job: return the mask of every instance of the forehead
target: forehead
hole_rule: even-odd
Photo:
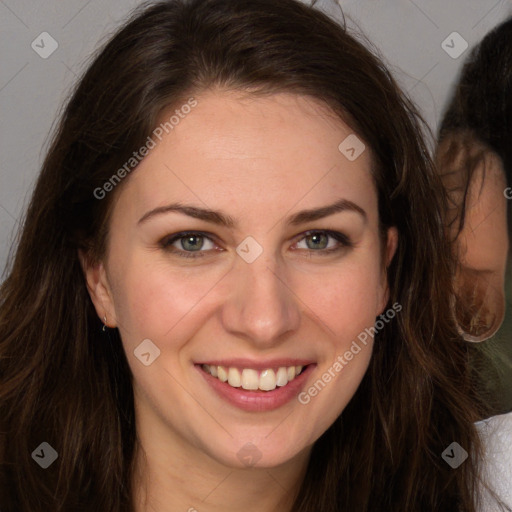
[[[197,105],[177,120],[176,107],[164,113],[160,120],[164,134],[130,177],[123,195],[140,204],[141,209],[164,205],[172,198],[214,205],[220,202],[225,206],[244,205],[247,212],[248,203],[283,210],[299,203],[302,208],[318,206],[319,201],[326,203],[341,197],[357,202],[371,214],[376,202],[376,194],[371,172],[371,152],[349,126],[317,99],[285,93],[263,96],[237,92],[209,91],[195,97]],[[173,123],[168,122],[174,114]]]

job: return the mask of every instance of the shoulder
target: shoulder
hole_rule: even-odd
[[[482,476],[490,487],[495,491],[497,495],[506,505],[512,509],[512,412],[506,414],[498,415],[476,423],[477,428],[483,441],[484,453],[484,461],[482,471]],[[484,492],[484,507],[482,512],[487,512],[496,509],[491,507],[491,502]]]

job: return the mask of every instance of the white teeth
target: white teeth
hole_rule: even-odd
[[[260,376],[259,381],[259,388],[263,391],[268,391],[276,389],[276,375],[273,369],[269,369],[263,371]]]
[[[283,386],[287,384],[288,382],[287,369],[284,367],[280,367],[277,372],[277,383],[276,381],[277,386]]]
[[[241,387],[246,390],[254,391],[258,390],[265,391],[271,391],[279,387],[283,387],[300,374],[303,368],[302,366],[279,367],[276,371],[270,368],[259,372],[253,369],[243,369],[242,371],[234,367],[212,366],[204,364],[202,367],[204,371],[223,382],[227,382],[231,386],[237,388]]]
[[[244,369],[242,373],[241,380],[241,384],[243,389],[250,390],[257,390],[259,384],[258,373],[256,370],[248,369]]]
[[[225,382],[228,380],[228,376],[226,371],[224,367],[220,366],[218,366],[217,369],[218,374],[217,377],[220,381]],[[209,367],[210,369],[210,374],[211,372],[211,367]],[[204,365],[207,366],[209,365]]]
[[[235,368],[229,368],[228,373],[228,383],[233,387],[240,387],[241,385],[241,376],[239,370]]]

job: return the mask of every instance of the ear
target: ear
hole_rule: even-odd
[[[117,326],[113,296],[103,261],[94,262],[81,251],[79,249],[79,259],[86,281],[88,291],[97,313],[103,323],[106,316],[106,325],[113,328]]]
[[[398,244],[398,230],[394,227],[389,227],[387,233],[387,237],[384,250],[381,281],[376,317],[383,313],[389,300],[390,291],[389,290],[389,285],[387,275],[387,270],[396,252]]]

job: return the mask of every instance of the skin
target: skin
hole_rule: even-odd
[[[468,196],[464,227],[456,239],[456,249],[460,264],[455,283],[460,296],[472,303],[474,332],[464,334],[467,341],[483,341],[494,335],[503,322],[505,313],[505,277],[509,247],[509,238],[507,230],[507,201],[504,192],[507,186],[505,174],[500,158],[490,150],[484,148],[476,140],[471,150],[476,155],[484,149],[484,158],[474,170]],[[440,147],[441,153],[448,149],[450,141],[446,139]],[[454,181],[446,183],[449,188],[462,186]],[[450,179],[454,180],[461,179],[455,173]],[[459,164],[455,162],[456,169]]]
[[[246,413],[222,399],[206,384],[193,362],[222,358],[245,357],[258,360],[285,357],[301,357],[317,363],[304,388],[310,387],[385,309],[389,297],[385,270],[397,248],[397,230],[390,229],[383,247],[378,232],[377,193],[370,173],[371,157],[368,148],[352,163],[337,148],[353,130],[314,99],[284,93],[264,97],[212,89],[196,97],[199,105],[154,148],[117,192],[105,259],[89,266],[83,261],[89,291],[100,319],[106,316],[108,325],[119,329],[133,374],[139,448],[134,480],[137,511],[289,511],[304,474],[312,446],[345,408],[366,372],[373,347],[370,341],[307,406],[295,399],[273,411]],[[176,202],[220,211],[237,221],[230,228],[174,212],[155,215],[139,224],[139,219],[152,209]],[[167,236],[187,230],[207,231],[213,239],[204,238],[198,260],[174,254],[159,243]],[[328,205],[344,197],[365,211],[365,216],[348,210],[290,227],[285,221],[296,212]],[[146,338],[159,347],[162,355],[149,366],[144,366],[132,352]],[[344,247],[331,237],[316,242],[304,233],[311,229],[340,231],[350,238],[354,247]],[[249,235],[264,249],[253,263],[247,263],[235,249]],[[250,441],[262,456],[256,464],[248,468],[236,455]],[[339,252],[321,255],[328,248],[340,246]],[[171,247],[185,252],[179,239]]]

